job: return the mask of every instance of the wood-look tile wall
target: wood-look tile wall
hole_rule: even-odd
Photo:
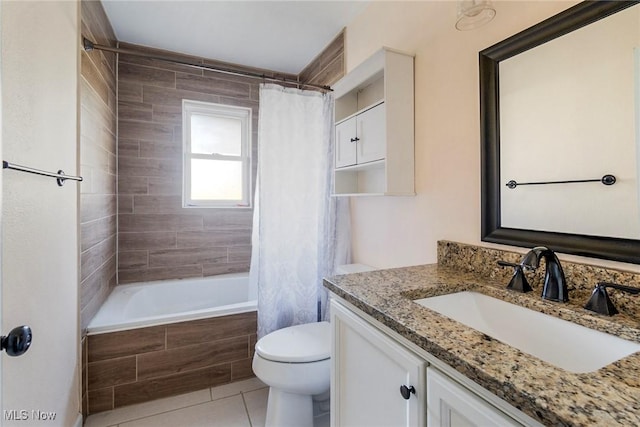
[[[344,47],[344,29],[334,39],[312,62],[304,68],[298,77],[300,82],[307,83],[311,83],[330,86],[335,83],[344,76],[345,72]]]
[[[257,164],[258,80],[227,75],[177,64],[120,54],[118,63],[119,85],[118,197],[119,201],[118,264],[119,283],[207,276],[248,271],[251,251],[252,209],[182,208],[182,100],[187,99],[252,108],[253,181]],[[168,55],[200,63],[215,63],[201,58],[186,57],[174,53],[160,52],[137,46],[122,44],[123,47]]]
[[[118,120],[119,128],[118,151],[118,199],[119,203],[118,226],[118,283],[209,276],[233,272],[248,271],[251,251],[250,239],[253,209],[230,209],[182,208],[182,130],[181,101],[186,99],[248,107],[252,109],[253,184],[257,163],[257,139],[259,98],[259,80],[227,75],[177,64],[120,54],[118,66]],[[327,47],[299,76],[286,76],[320,84],[332,84],[344,75],[344,34],[340,33]],[[121,43],[121,47],[158,53],[197,62],[275,75],[272,71],[257,70],[226,63],[149,49]]]
[[[247,313],[111,333],[88,336],[87,366],[86,373],[88,385],[88,413],[91,414],[124,406],[233,382],[254,376],[251,367],[256,338],[257,322],[256,312]]]
[[[81,183],[80,206],[81,252],[80,275],[80,318],[83,335],[89,322],[106,298],[111,289],[116,285],[116,129],[116,56],[112,53],[97,51],[87,52],[81,50],[80,105],[80,173],[85,180]],[[82,35],[102,45],[116,46],[116,38],[100,2],[83,0],[81,4],[81,15]],[[87,389],[85,340],[83,340],[82,393],[82,413],[87,414]]]
[[[98,51],[86,52],[81,50],[81,107],[80,144],[81,174],[84,178],[81,187],[80,208],[81,226],[81,325],[83,330],[101,305],[109,291],[116,283],[115,265],[116,255],[116,77],[116,59],[113,53]],[[82,19],[82,34],[100,44],[115,46],[115,36],[99,1],[81,1]]]

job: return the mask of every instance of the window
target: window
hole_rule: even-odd
[[[250,145],[251,129],[251,109],[196,101],[183,100],[183,140],[184,148],[183,203],[184,207],[249,207],[251,190],[251,149]]]

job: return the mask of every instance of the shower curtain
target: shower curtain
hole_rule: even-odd
[[[322,277],[334,274],[336,266],[348,262],[350,244],[348,200],[331,197],[333,154],[333,97],[329,94],[286,88],[271,84],[261,84],[260,91],[258,162],[258,175],[255,194],[250,281],[258,290],[258,338],[283,327],[326,319],[327,293],[322,284]]]

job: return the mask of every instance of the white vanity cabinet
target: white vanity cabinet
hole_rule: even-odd
[[[433,356],[340,298],[332,294],[330,307],[332,328],[331,379],[331,427],[372,427],[376,426],[393,427],[407,426],[448,427],[521,426],[542,427],[541,424],[464,376]],[[414,392],[405,393],[408,399],[403,398],[401,386],[413,387]]]
[[[521,425],[495,408],[473,393],[458,384],[434,368],[430,367],[427,370],[427,426],[432,427],[468,427],[499,426],[508,427]]]
[[[332,300],[331,307],[331,320],[333,330],[331,388],[331,426],[363,427],[386,426],[424,426],[426,397],[424,383],[426,362],[379,331],[340,304]],[[405,397],[400,391],[404,385]]]
[[[335,107],[335,142],[334,195],[414,195],[414,57],[384,47],[359,65],[334,85]]]

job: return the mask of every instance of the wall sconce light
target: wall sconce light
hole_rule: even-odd
[[[458,0],[457,14],[457,18],[455,26],[458,30],[463,31],[476,29],[492,20],[496,16],[496,11],[491,0]]]

